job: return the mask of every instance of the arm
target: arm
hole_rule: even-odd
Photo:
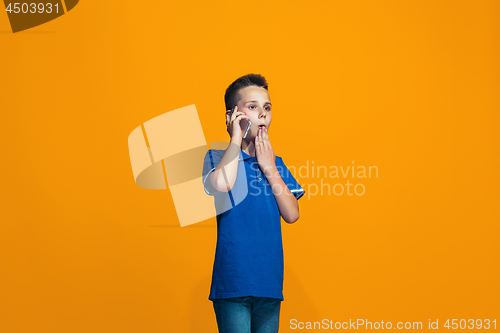
[[[270,185],[274,195],[278,204],[279,210],[281,215],[285,221],[290,224],[295,222],[300,218],[299,211],[299,207],[298,202],[296,198],[291,192],[284,182],[279,173],[275,165],[273,167],[267,168],[264,173]]]
[[[285,184],[278,171],[275,160],[276,158],[267,133],[267,129],[262,130],[260,128],[255,140],[256,152],[259,165],[261,169],[264,173],[270,185],[277,202],[279,209],[281,215],[285,221],[290,224],[296,222],[299,217],[299,209],[297,199],[291,192],[286,184]]]
[[[212,185],[217,191],[224,192],[229,192],[232,188],[236,180],[238,165],[238,160],[241,148],[242,138],[242,131],[240,125],[241,118],[249,120],[249,118],[244,112],[238,111],[238,107],[235,105],[235,110],[230,118],[230,110],[226,110],[226,118],[227,130],[231,137],[230,143],[222,159],[209,177]]]
[[[235,182],[237,174],[238,164],[238,159],[241,147],[241,143],[242,139],[237,137],[231,139],[230,143],[223,157],[220,162],[214,170],[209,177],[212,185],[217,191],[224,192],[229,192],[232,188]]]

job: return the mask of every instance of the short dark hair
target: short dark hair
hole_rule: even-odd
[[[225,99],[226,110],[230,110],[237,105],[240,98],[239,91],[241,89],[250,86],[256,86],[261,87],[268,90],[268,84],[266,80],[262,75],[258,74],[247,74],[237,79],[232,83],[231,83],[227,89],[224,97]]]

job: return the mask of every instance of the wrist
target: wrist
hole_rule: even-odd
[[[242,140],[242,138],[240,137],[231,137],[231,138],[230,142],[234,144],[238,144],[236,145],[241,146]]]
[[[269,178],[267,179],[274,177],[279,176],[279,173],[277,169],[276,165],[271,165],[264,167],[262,170],[266,178]]]

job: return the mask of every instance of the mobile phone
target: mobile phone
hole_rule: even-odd
[[[249,130],[251,126],[251,122],[249,120],[245,119],[241,119],[240,122],[240,127],[242,128],[243,134],[242,138],[244,138],[246,137]],[[233,107],[230,112],[229,117],[231,118],[232,115],[235,109],[235,107]]]

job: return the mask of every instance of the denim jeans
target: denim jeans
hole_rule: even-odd
[[[264,297],[247,296],[245,297],[237,297],[222,299],[216,299],[212,300],[219,332],[220,333],[277,333],[279,328],[279,317],[280,313],[281,299]]]

